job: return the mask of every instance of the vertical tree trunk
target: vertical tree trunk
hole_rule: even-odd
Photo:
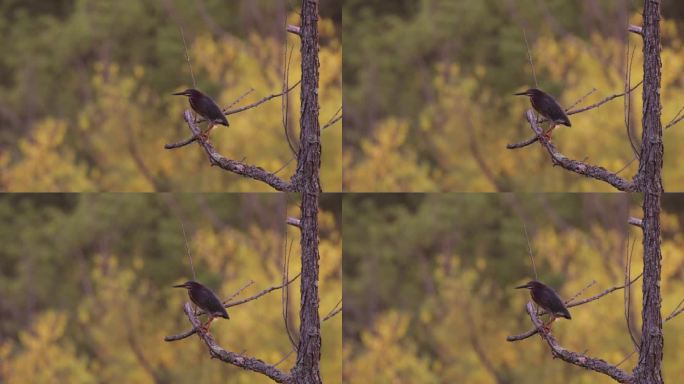
[[[644,61],[643,104],[643,126],[641,158],[637,182],[639,183],[644,195],[643,210],[643,228],[644,264],[643,283],[642,336],[638,364],[634,371],[636,383],[663,383],[661,368],[663,349],[660,283],[661,275],[660,228],[660,213],[661,197],[663,190],[661,174],[663,159],[662,127],[660,117],[661,106],[660,97],[661,69],[659,20],[660,22],[660,0],[645,0],[644,5],[642,34],[644,43],[643,50]]]
[[[300,341],[298,346],[297,361],[293,371],[294,380],[298,383],[321,383],[319,367],[321,348],[318,284],[319,261],[318,242],[318,222],[317,218],[320,189],[319,173],[321,157],[318,93],[319,72],[318,45],[318,0],[302,0],[300,33],[302,66],[301,96],[300,145],[297,170],[293,181],[302,195],[301,202],[301,243],[302,261],[300,327]]]

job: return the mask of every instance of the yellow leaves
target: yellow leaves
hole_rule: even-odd
[[[416,354],[417,348],[406,336],[410,322],[410,317],[398,311],[388,311],[375,322],[373,329],[362,332],[362,342],[365,347],[361,353],[352,357],[350,362],[343,367],[344,371],[343,377],[346,382],[354,382],[393,383],[399,384],[406,383],[434,383],[438,382],[432,373],[427,359]]]
[[[19,141],[20,160],[12,165],[6,159],[0,162],[4,176],[2,181],[6,184],[9,191],[25,191],[29,190],[52,191],[56,190],[67,191],[87,191],[95,189],[88,179],[86,166],[80,165],[73,150],[63,147],[68,127],[64,121],[49,118],[37,124],[31,137],[22,139]]]
[[[415,152],[410,148],[404,148],[407,139],[409,126],[406,121],[395,119],[387,119],[374,130],[374,136],[373,140],[363,139],[362,144],[363,159],[355,164],[351,164],[351,159],[346,153],[345,180],[345,189],[359,191],[427,191],[435,188],[428,176],[428,171],[426,166],[419,163]]]
[[[1,378],[10,384],[17,383],[96,383],[95,379],[88,371],[86,361],[75,354],[75,348],[70,342],[63,340],[64,333],[68,319],[65,313],[54,311],[47,311],[39,315],[29,331],[22,331],[19,336],[21,350],[9,359],[3,358],[3,362],[0,366]],[[9,357],[10,343],[0,344],[0,356]]]

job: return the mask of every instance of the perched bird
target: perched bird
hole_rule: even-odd
[[[195,281],[190,280],[182,284],[172,286],[178,288],[186,288],[188,291],[188,295],[192,302],[205,312],[208,316],[207,322],[200,327],[206,332],[214,318],[219,317],[229,319],[229,316],[221,301],[215,293],[205,286]]]
[[[552,322],[558,317],[563,317],[567,319],[571,319],[571,316],[564,302],[554,290],[548,286],[536,280],[532,280],[525,284],[515,287],[516,289],[529,288],[532,300],[543,309],[550,314],[550,320],[542,326],[548,330]]]
[[[218,105],[208,96],[196,89],[190,88],[181,92],[173,93],[173,95],[179,95],[188,96],[189,103],[193,110],[208,121],[208,127],[201,135],[206,139],[211,129],[217,124],[228,126],[230,125],[226,117],[223,113]]]
[[[571,126],[571,122],[563,109],[553,97],[539,89],[535,88],[531,88],[523,92],[513,94],[516,95],[529,96],[532,107],[541,115],[545,118],[550,121],[550,128],[544,133],[550,140],[552,131],[558,123],[569,127]]]

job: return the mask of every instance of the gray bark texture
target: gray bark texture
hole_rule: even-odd
[[[660,0],[644,0],[642,33],[643,37],[644,76],[643,91],[643,122],[642,145],[637,183],[643,193],[643,256],[644,260],[643,283],[642,336],[638,364],[634,372],[636,382],[642,384],[659,384],[663,382],[661,369],[664,343],[662,327],[660,281],[661,275],[660,225],[660,208],[663,189],[661,173],[664,153],[662,137],[660,90],[661,81],[660,34]]]
[[[318,285],[319,270],[318,229],[318,211],[319,195],[321,190],[319,174],[321,157],[318,93],[319,71],[318,52],[319,48],[318,31],[318,0],[302,0],[300,33],[301,41],[302,74],[301,89],[300,143],[297,168],[294,183],[299,186],[301,196],[301,248],[302,256],[300,326],[300,339],[297,352],[297,360],[292,372],[295,382],[310,384],[321,383],[319,363],[321,355],[321,344]]]

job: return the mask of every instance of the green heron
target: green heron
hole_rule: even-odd
[[[188,96],[189,103],[193,110],[208,121],[208,125],[207,130],[202,133],[202,136],[206,138],[215,124],[221,124],[219,125],[229,126],[229,122],[217,104],[208,96],[196,89],[190,88],[181,92],[173,93],[173,95],[179,95]]]
[[[172,286],[178,288],[187,288],[190,300],[208,315],[208,321],[200,327],[206,332],[210,324],[214,318],[219,317],[229,319],[229,316],[221,301],[213,291],[200,283],[191,280],[182,284]]]
[[[550,315],[550,320],[542,326],[548,330],[552,322],[558,317],[563,317],[567,319],[571,319],[571,316],[565,304],[558,294],[550,287],[536,280],[532,280],[525,284],[514,288],[519,289],[526,288],[530,290],[532,300]]]
[[[550,127],[545,134],[550,140],[552,131],[558,123],[570,127],[571,123],[564,110],[552,96],[537,88],[532,88],[522,92],[516,93],[513,95],[523,95],[529,97],[532,107],[541,115],[545,118],[550,121]]]

